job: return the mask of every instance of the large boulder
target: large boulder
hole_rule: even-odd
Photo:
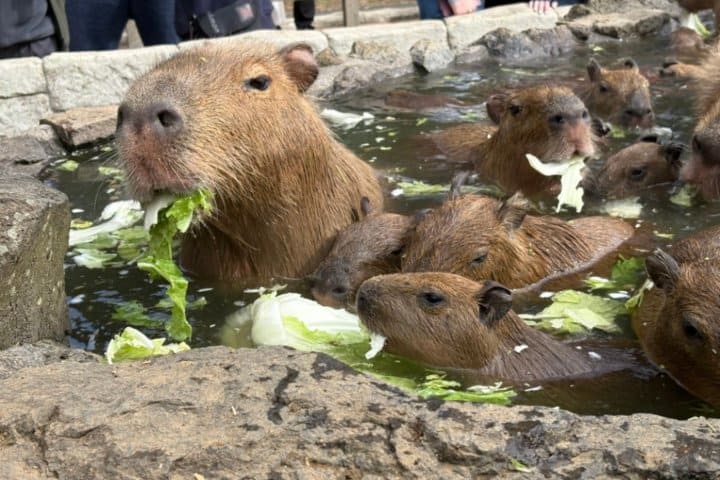
[[[69,326],[65,296],[63,260],[68,244],[68,235],[70,218],[69,201],[63,193],[46,186],[33,178],[24,176],[5,175],[0,178],[0,349],[19,343],[33,342],[44,338],[61,339]]]
[[[544,407],[507,407],[418,400],[376,379],[356,372],[326,355],[296,352],[278,347],[254,350],[214,347],[130,364],[106,365],[70,360],[45,366],[23,368],[0,382],[0,479],[161,479],[270,478],[274,479],[397,478],[459,479],[472,478],[716,478],[720,472],[720,420],[700,418],[680,421],[649,415],[586,417]]]

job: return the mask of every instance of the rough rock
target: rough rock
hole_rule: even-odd
[[[556,57],[565,55],[571,52],[581,45],[567,26],[560,26],[550,29],[532,29],[518,33],[512,31],[505,28],[501,28],[487,34],[479,42],[486,47],[492,56],[502,58],[505,63],[509,61],[521,63],[525,61],[539,59],[546,57]]]
[[[484,45],[474,45],[465,48],[456,55],[455,63],[459,65],[476,64],[480,64],[492,59],[488,50]]]
[[[75,108],[64,112],[52,114],[41,120],[41,124],[46,124],[52,127],[62,142],[69,148],[73,148],[111,137],[115,131],[117,115],[117,105]]]
[[[31,95],[39,93],[46,93],[47,88],[42,66],[42,61],[38,58],[19,58],[17,59],[7,59],[0,62],[0,98],[10,98],[21,95]]]
[[[6,137],[0,137],[0,163],[5,172],[10,172],[37,177],[51,160],[66,153],[50,126],[44,125],[39,125],[18,136]]]
[[[37,94],[33,95],[20,96],[4,99],[0,99],[0,136],[12,136],[20,134],[38,125],[39,120],[51,112],[48,95],[44,94]]]
[[[354,42],[351,51],[351,57],[369,61],[381,64],[394,64],[404,62],[410,62],[410,56],[408,52],[401,52],[391,43],[383,42],[358,40]]]
[[[315,57],[320,67],[323,67],[335,65],[339,65],[343,63],[343,59],[338,55],[330,48],[326,48],[320,52]]]
[[[0,271],[0,349],[19,343],[33,342],[42,339],[61,339],[69,326],[65,297],[63,260],[67,247],[70,216],[68,199],[63,193],[46,186],[33,178],[7,175],[0,177]]]
[[[357,90],[364,89],[381,82],[389,78],[393,78],[411,73],[413,68],[411,63],[401,62],[387,65],[374,62],[362,61],[348,65],[344,65],[332,82],[332,89],[331,96],[336,97],[341,96]]]
[[[237,42],[244,42],[250,40],[260,40],[274,44],[277,48],[281,48],[291,44],[300,42],[309,44],[316,54],[328,47],[328,41],[325,35],[320,32],[311,30],[285,30],[281,31],[273,30],[257,30],[241,34],[210,40],[206,39],[183,42],[179,44],[179,49],[182,50],[195,47],[209,42],[225,44],[237,44]]]
[[[654,35],[669,35],[672,27],[671,17],[668,13],[658,10],[632,10],[622,13],[592,14],[574,20],[569,26],[573,31],[589,28],[592,32],[609,37],[619,39],[626,39]]]
[[[115,479],[262,478],[282,479],[349,478],[580,478],[715,478],[720,472],[720,420],[697,418],[681,422],[651,415],[584,417],[545,407],[506,407],[419,400],[368,376],[357,373],[326,355],[295,352],[277,347],[254,350],[213,347],[131,364],[107,365],[69,360],[44,366],[23,368],[0,383],[0,478],[44,479],[49,478]],[[513,460],[526,465],[530,473],[515,471]]]
[[[0,350],[0,380],[4,379],[16,374],[20,370],[24,368],[42,366],[69,360],[80,363],[85,362],[92,362],[97,363],[104,362],[103,357],[80,349],[71,349],[64,345],[48,340],[43,340],[33,344],[25,344],[12,347],[4,350]]]
[[[51,106],[54,111],[63,111],[78,107],[91,107],[118,104],[129,86],[138,76],[154,67],[158,63],[174,55],[179,49],[175,46],[164,45],[139,49],[95,52],[67,52],[54,53],[42,59],[47,80]]]
[[[486,9],[471,14],[448,17],[444,20],[447,26],[449,46],[456,52],[474,44],[486,34],[499,28],[506,28],[511,31],[519,32],[532,28],[553,28],[559,18],[555,13],[540,15],[535,13],[524,4],[515,4]]]
[[[633,10],[651,9],[663,11],[669,14],[675,18],[679,17],[681,9],[676,1],[669,0],[588,0],[587,4],[587,8],[597,13],[618,13],[627,12]]]
[[[357,41],[372,41],[392,44],[401,52],[408,52],[412,45],[421,39],[425,38],[440,42],[447,42],[447,32],[442,20],[423,20],[387,25],[383,24],[375,25],[366,25],[355,27],[326,29],[323,33],[327,36],[329,45],[338,55],[345,56],[351,52],[352,45]]]
[[[412,46],[410,50],[411,57],[414,64],[427,72],[431,72],[446,68],[454,60],[454,56],[452,52],[449,48],[446,42],[433,42],[427,39],[421,39]]]

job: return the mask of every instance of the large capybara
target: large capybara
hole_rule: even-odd
[[[679,58],[695,60],[701,57],[707,52],[708,48],[703,39],[696,30],[686,27],[679,27],[671,33],[670,44],[670,48],[673,54]]]
[[[336,233],[351,223],[363,195],[380,211],[384,202],[379,183],[372,169],[337,141],[318,115],[315,105],[303,95],[319,73],[310,46],[299,44],[278,51],[269,45],[250,41],[230,46],[209,45],[181,52],[139,78],[130,88],[118,110],[117,135],[118,152],[126,170],[131,191],[138,200],[148,201],[158,192],[185,193],[204,186],[214,193],[214,212],[192,227],[182,241],[181,264],[195,276],[217,280],[266,279],[275,276],[298,277],[311,273],[329,251]]]
[[[680,172],[680,180],[695,185],[704,199],[710,201],[720,198],[720,49],[716,48],[708,58],[701,66],[701,72],[695,80],[695,104],[699,117],[694,129],[691,142],[692,155],[684,164]]]
[[[477,282],[455,274],[432,272],[382,275],[368,279],[361,285],[357,295],[357,310],[361,320],[370,331],[384,335],[387,339],[383,350],[433,366],[480,370],[479,374],[496,379],[517,382],[544,380],[585,375],[594,371],[593,361],[585,353],[563,344],[527,325],[512,310],[512,294],[505,286],[493,281]]]
[[[592,114],[612,123],[626,127],[648,128],[654,126],[654,115],[651,99],[648,79],[642,75],[635,61],[631,59],[623,60],[623,67],[616,69],[606,69],[601,67],[597,60],[591,59],[587,66],[589,80],[576,88],[577,94],[583,101]]]
[[[622,149],[608,158],[598,172],[592,174],[588,169],[583,181],[585,192],[608,198],[622,198],[640,193],[654,186],[671,183],[677,180],[682,163],[680,157],[685,148],[683,144],[675,142],[661,142],[657,136],[644,136],[638,142]]]
[[[405,237],[412,223],[411,218],[403,215],[377,212],[372,211],[368,199],[364,198],[361,205],[362,218],[348,226],[337,235],[331,251],[309,278],[312,286],[312,294],[319,303],[336,308],[347,307],[354,308],[356,290],[364,280],[376,275],[399,272]]]
[[[633,318],[633,327],[645,352],[651,361],[665,369],[676,381],[692,393],[715,406],[720,408],[720,227],[716,226],[681,240],[670,249],[669,253],[658,249],[646,259],[646,270],[654,285],[650,290],[646,290],[640,305]]]
[[[541,194],[559,185],[558,177],[547,177],[539,173],[529,165],[525,154],[529,153],[546,162],[565,162],[577,154],[584,157],[595,153],[594,137],[588,112],[581,100],[568,88],[542,85],[522,89],[503,95],[492,96],[493,105],[488,107],[500,121],[498,126],[483,124],[462,124],[431,135],[432,140],[451,158],[473,161],[476,170],[484,178],[495,183],[506,191],[512,193],[519,190],[530,196]]]
[[[505,201],[478,195],[453,196],[439,207],[431,211],[409,231],[402,267],[403,272],[425,272],[438,271],[455,273],[476,280],[494,280],[512,288],[526,287],[551,276],[555,278],[588,267],[605,256],[617,250],[619,246],[633,235],[634,228],[622,220],[609,217],[586,217],[567,222],[555,217],[528,215],[529,205],[519,193]]]

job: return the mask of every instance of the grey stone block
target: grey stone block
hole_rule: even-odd
[[[448,47],[447,42],[433,42],[427,39],[421,39],[412,46],[410,52],[413,63],[428,72],[439,70],[445,68],[454,60],[454,56],[452,52]]]
[[[36,95],[20,96],[12,98],[0,99],[0,136],[12,136],[20,134],[38,125],[39,120],[51,112],[48,95],[44,94],[34,94]]]
[[[52,109],[56,111],[62,111],[78,107],[91,107],[118,104],[129,86],[135,79],[162,61],[174,55],[178,50],[177,46],[166,45],[139,49],[96,52],[56,53],[43,59]]]
[[[285,30],[281,31],[273,30],[258,30],[242,34],[215,39],[207,39],[184,42],[179,45],[180,51],[209,43],[232,44],[249,40],[258,40],[268,42],[274,44],[278,49],[294,43],[305,43],[310,45],[315,55],[328,47],[328,41],[324,34],[317,31],[309,30]]]
[[[42,61],[38,58],[20,58],[18,59],[9,59],[0,61],[0,98],[9,98],[21,95],[30,95],[38,93],[46,93],[47,87],[42,66]]]
[[[65,112],[55,113],[40,121],[52,127],[61,141],[68,147],[76,147],[111,137],[115,131],[117,112],[117,105],[100,107],[85,107],[72,109]]]
[[[0,349],[20,343],[28,343],[43,339],[62,339],[65,331],[69,327],[65,297],[63,260],[67,247],[70,216],[68,199],[63,193],[46,186],[31,177],[5,175],[0,178],[0,230]]]
[[[426,20],[424,21],[414,21],[389,25],[385,24],[368,25],[346,28],[333,28],[324,30],[331,48],[339,55],[345,56],[349,54],[353,45],[356,41],[373,41],[392,44],[401,52],[409,52],[411,46],[421,39],[426,39],[439,42],[447,42],[447,32],[442,20]]]

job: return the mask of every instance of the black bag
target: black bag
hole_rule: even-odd
[[[246,31],[262,28],[261,21],[261,14],[258,0],[237,0],[231,4],[214,11],[208,12],[196,18],[197,31],[194,33],[211,38],[225,36]]]

